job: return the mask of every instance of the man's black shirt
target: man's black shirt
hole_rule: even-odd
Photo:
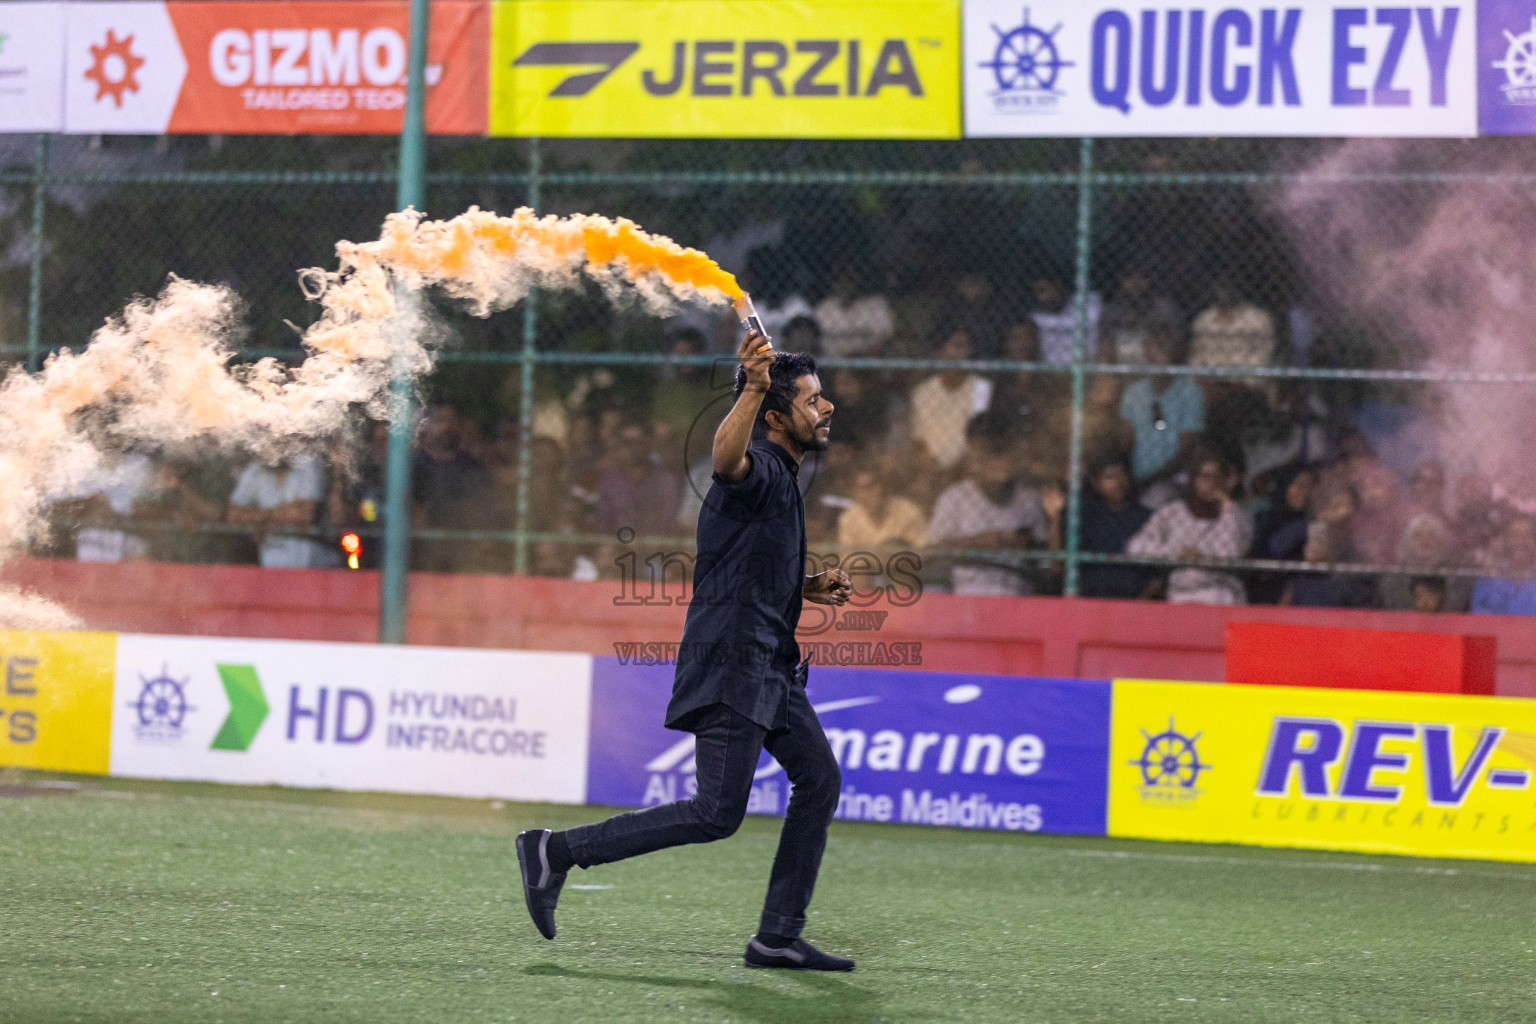
[[[749,470],[741,480],[731,484],[716,474],[699,515],[693,591],[677,660],[672,699],[667,710],[666,726],[676,728],[684,717],[701,708],[722,703],[767,730],[786,726],[787,701],[799,656],[794,634],[800,616],[806,555],[803,502],[797,480],[799,465],[781,446],[765,440],[753,440],[748,449]]]

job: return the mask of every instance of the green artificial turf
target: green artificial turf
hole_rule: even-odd
[[[510,1020],[565,1024],[605,1021],[865,1022],[882,1021],[1518,1022],[1536,1020],[1536,867],[838,823],[834,827],[806,937],[860,962],[851,976],[744,970],[738,958],[755,921],[776,839],[777,821],[751,818],[735,838],[572,874],[571,883],[604,887],[565,891],[556,942],[540,940],[523,910],[511,840],[520,827],[569,825],[599,817],[600,809],[94,780],[73,791],[37,791],[39,776],[9,773],[0,819],[0,1021],[361,1021],[365,1022]]]

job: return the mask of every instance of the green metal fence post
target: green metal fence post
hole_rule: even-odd
[[[520,418],[516,507],[515,560],[514,569],[517,574],[527,574],[527,537],[528,489],[531,464],[531,434],[533,421],[534,357],[536,347],[538,295],[537,289],[531,289],[523,302],[523,323],[521,361]],[[541,200],[541,153],[539,137],[529,139],[529,168],[527,205],[537,213]]]
[[[1075,320],[1073,341],[1072,396],[1066,527],[1064,540],[1065,556],[1064,594],[1077,596],[1079,577],[1079,557],[1082,486],[1083,408],[1085,397],[1085,363],[1090,360],[1087,352],[1092,218],[1093,139],[1085,138],[1081,140],[1078,182],[1078,210],[1075,285]]]
[[[381,643],[404,643],[409,549],[412,427],[411,414],[413,379],[397,357],[391,384],[390,432],[385,487],[385,506],[379,632]],[[401,134],[397,202],[397,209],[423,206],[425,158],[425,73],[430,11],[429,0],[411,0],[410,41],[406,106]],[[417,302],[419,296],[400,293],[396,301]]]
[[[36,143],[32,184],[32,217],[30,247],[30,269],[27,337],[27,366],[29,372],[35,373],[40,369],[41,355],[41,300],[44,220],[50,137],[47,133],[39,133]]]

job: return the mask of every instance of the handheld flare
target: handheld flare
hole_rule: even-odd
[[[740,297],[733,300],[732,305],[744,328],[749,331],[756,331],[764,339],[764,343],[756,348],[756,354],[762,354],[772,349],[772,342],[757,313],[749,294],[743,293]]]

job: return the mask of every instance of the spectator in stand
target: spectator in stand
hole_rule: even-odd
[[[822,333],[822,349],[829,356],[880,355],[894,334],[894,317],[889,303],[882,294],[861,294],[859,273],[853,267],[845,267],[834,276],[832,293],[815,307],[814,317]]]
[[[783,326],[781,336],[769,334],[781,351],[789,351],[818,356],[823,355],[822,331],[816,320],[809,315],[801,315],[788,320]]]
[[[1125,554],[1130,541],[1144,526],[1153,513],[1134,499],[1129,462],[1124,456],[1111,456],[1091,466],[1088,477],[1090,489],[1084,492],[1082,500],[1079,547],[1082,552],[1106,554]],[[1080,569],[1079,593],[1085,597],[1132,599],[1153,596],[1163,579],[1160,572],[1139,566],[1093,563],[1084,563]]]
[[[918,385],[912,392],[910,426],[913,441],[938,470],[948,470],[957,465],[966,452],[968,425],[989,408],[993,390],[992,381],[959,368],[942,371]],[[936,357],[950,361],[964,361],[973,358],[973,340],[964,329],[946,331]]]
[[[569,528],[571,517],[569,484],[566,477],[565,454],[559,445],[549,438],[535,438],[530,446],[526,519],[521,527],[529,532],[546,533],[557,533]],[[514,478],[509,503],[513,513],[508,522],[516,523],[516,495]]]
[[[412,525],[417,528],[461,530],[483,530],[495,528],[494,482],[487,468],[478,458],[463,449],[460,416],[453,405],[437,401],[429,406],[421,431],[412,475],[413,493]],[[429,540],[416,542],[415,566],[426,571],[451,572],[485,568],[493,554],[484,543],[455,540]]]
[[[150,539],[151,557],[158,561],[189,563],[250,564],[257,560],[255,544],[246,536],[203,530],[204,525],[226,522],[229,498],[235,482],[230,464],[220,456],[198,459],[171,459],[160,467],[157,476],[156,518],[174,523],[179,529],[173,533],[162,533]]]
[[[372,529],[382,528],[385,507],[385,481],[388,458],[390,424],[386,421],[372,421],[367,424],[368,443],[357,461],[345,463],[333,459],[326,502],[326,522],[337,531]],[[382,537],[362,535],[358,568],[371,569],[379,567],[382,542]]]
[[[681,452],[685,440],[699,417],[725,392],[709,388],[709,366],[700,362],[661,365],[652,397],[651,415],[653,423],[664,429],[670,446]],[[688,328],[673,334],[670,344],[670,354],[679,357],[696,357],[705,353],[706,339],[697,329]],[[697,445],[703,438],[694,438]]]
[[[58,520],[77,525],[74,538],[76,560],[86,562],[118,562],[149,558],[151,551],[150,540],[127,531],[134,517],[157,518],[145,512],[156,500],[156,470],[149,456],[141,452],[130,452],[114,465],[95,476],[75,491],[59,497],[50,503],[50,511]]]
[[[1046,363],[1060,365],[1072,362],[1078,322],[1078,311],[1071,295],[1058,279],[1043,277],[1034,281],[1033,288],[1036,310],[1031,316],[1039,330],[1041,360]],[[1089,293],[1086,305],[1087,327],[1083,350],[1085,359],[1093,359],[1099,348],[1098,335],[1102,301],[1098,293]]]
[[[955,281],[953,291],[940,313],[938,322],[954,329],[963,329],[972,337],[976,359],[996,359],[999,352],[999,331],[1004,317],[996,298],[992,281],[984,272],[970,271],[960,275]]]
[[[1448,603],[1448,582],[1445,577],[1433,576],[1413,577],[1410,587],[1412,602],[1411,610],[1422,613],[1438,613],[1450,610]]]
[[[1301,607],[1358,608],[1370,607],[1375,604],[1375,588],[1373,578],[1368,575],[1310,570],[1295,574],[1288,584],[1280,604]],[[1353,549],[1345,521],[1335,518],[1321,519],[1309,523],[1304,559],[1308,563],[1345,563],[1359,561],[1359,556]]]
[[[1278,470],[1272,476],[1270,504],[1256,517],[1253,543],[1247,557],[1262,560],[1302,561],[1307,538],[1308,514],[1317,484],[1317,472],[1310,466],[1294,463]],[[1273,572],[1257,572],[1249,581],[1247,586],[1250,603],[1261,604],[1278,603],[1289,577]]]
[[[1525,515],[1517,515],[1510,519],[1499,538],[1494,561],[1498,575],[1478,579],[1474,587],[1470,605],[1471,612],[1477,614],[1536,615],[1536,519]]]
[[[1421,596],[1415,592],[1423,579],[1450,565],[1452,550],[1447,524],[1434,512],[1419,512],[1410,519],[1405,529],[1395,560],[1397,564],[1415,567],[1412,574],[1393,574],[1384,576],[1379,585],[1381,607],[1391,610],[1420,610]],[[1464,587],[1441,585],[1441,610],[1465,610],[1470,598]]]
[[[861,447],[882,442],[888,430],[889,410],[888,391],[872,386],[872,376],[866,371],[845,366],[830,371],[831,394],[839,411],[838,444],[850,444]]]
[[[813,312],[812,307],[790,282],[785,270],[783,258],[779,251],[767,248],[756,248],[748,255],[746,273],[742,275],[741,285],[752,296],[754,305],[766,331],[780,349],[786,351],[807,351],[792,347],[786,342],[790,323],[799,320],[809,320]]]
[[[1421,463],[1414,472],[1410,485],[1410,502],[1414,511],[1430,513],[1443,519],[1447,514],[1445,469],[1439,461],[1431,459]]]
[[[272,568],[329,568],[341,566],[341,551],[307,536],[285,535],[278,531],[307,529],[316,526],[320,508],[327,495],[325,473],[319,460],[309,454],[295,457],[278,456],[249,463],[238,478],[229,500],[228,517],[229,523],[257,528],[259,565]]]
[[[1455,509],[1450,524],[1450,533],[1456,550],[1455,559],[1461,566],[1468,567],[1484,563],[1492,557],[1494,544],[1510,517],[1508,505],[1494,498],[1492,484],[1488,477],[1474,470],[1462,475],[1455,483]]]
[[[615,450],[608,461],[608,467],[598,481],[595,526],[607,534],[628,527],[641,536],[668,536],[673,534],[676,513],[681,496],[675,474],[667,471],[660,455],[654,448],[648,424],[638,416],[631,414],[621,428]]]
[[[908,499],[892,493],[887,477],[890,469],[883,465],[877,468],[864,468],[857,471],[853,484],[853,504],[843,511],[838,523],[837,539],[840,546],[877,552],[898,548],[919,549],[926,543],[927,524],[921,509]]]
[[[1395,560],[1402,539],[1408,513],[1397,478],[1390,469],[1378,462],[1366,461],[1356,467],[1354,484],[1359,506],[1350,527],[1355,549],[1362,561],[1374,564],[1386,564]]]
[[[1195,366],[1244,366],[1259,367],[1271,365],[1277,345],[1277,337],[1272,315],[1242,298],[1232,277],[1224,274],[1212,286],[1212,305],[1197,315],[1192,324],[1189,364]]]
[[[1173,301],[1166,296],[1154,293],[1148,275],[1140,267],[1131,267],[1122,274],[1114,300],[1104,308],[1098,356],[1100,362],[1139,365],[1146,363],[1149,340],[1155,335],[1163,340],[1179,337],[1183,329],[1182,315]]]
[[[1120,416],[1133,430],[1132,466],[1136,486],[1142,491],[1141,500],[1151,508],[1157,508],[1173,499],[1179,493],[1173,479],[1187,464],[1205,428],[1204,394],[1198,383],[1190,376],[1160,375],[1139,378],[1126,387],[1120,403]],[[1146,351],[1147,364],[1154,367],[1168,365],[1169,353],[1164,339],[1154,333],[1149,336]]]
[[[1232,499],[1227,489],[1231,476],[1229,467],[1215,453],[1199,450],[1190,462],[1189,481],[1183,498],[1159,508],[1127,545],[1126,553],[1141,557],[1174,559],[1239,558],[1250,549],[1253,527],[1251,521]],[[1203,568],[1183,567],[1170,573],[1167,588],[1167,601],[1174,603],[1245,604],[1246,593],[1241,580],[1232,573]]]
[[[1020,485],[1015,478],[1014,458],[1008,436],[1010,425],[993,416],[975,420],[967,430],[967,476],[944,491],[938,498],[928,529],[928,544],[935,546],[1003,551],[1047,547],[1057,551],[1061,546],[1061,510],[1065,500],[1058,487],[1042,493]],[[997,563],[955,564],[951,574],[952,591],[957,594],[988,595],[1025,595],[1033,593],[1036,572],[1027,566],[1012,567],[999,559]]]

